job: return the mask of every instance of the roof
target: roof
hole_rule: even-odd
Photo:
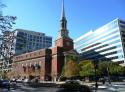
[[[63,51],[64,55],[70,55],[68,54],[73,55],[77,55],[78,57],[79,53],[75,50],[71,50],[69,51],[64,52]]]

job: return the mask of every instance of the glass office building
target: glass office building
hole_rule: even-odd
[[[80,55],[80,59],[85,59],[98,60],[105,61],[109,60],[114,62],[123,63],[125,62],[125,21],[118,19],[116,19],[107,24],[97,29],[98,30],[91,31],[85,34],[78,38],[74,41],[75,45],[75,49],[79,52],[81,56]]]

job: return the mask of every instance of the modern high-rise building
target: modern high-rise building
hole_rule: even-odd
[[[40,49],[47,48],[52,46],[52,37],[44,35],[46,34],[44,33],[37,32],[21,29],[15,29],[17,30],[13,30],[15,31],[15,35],[16,39],[14,41],[15,45],[14,48],[15,46],[14,51],[15,55],[17,55],[28,52],[34,51]]]
[[[52,37],[44,35],[46,34],[44,33],[43,33],[31,31],[26,30],[22,29],[18,29],[14,30],[11,34],[9,33],[8,37],[12,38],[9,36],[11,36],[13,32],[14,36],[14,40],[13,42],[9,41],[6,41],[6,46],[9,48],[4,48],[0,49],[2,53],[3,53],[5,54],[0,54],[0,71],[7,71],[11,70],[12,66],[12,61],[10,59],[10,51],[14,56],[19,55],[25,53],[30,52],[41,49],[48,48],[52,46]],[[0,45],[4,43],[5,45],[5,42],[3,41],[0,41]]]
[[[117,18],[118,19],[116,19],[105,25],[99,28],[94,31],[91,31],[85,34],[78,38],[74,41],[75,45],[75,49],[79,52],[81,56],[79,57],[82,59],[100,60],[104,61],[109,60],[114,62],[123,63],[121,64],[125,63],[125,21],[122,20]]]

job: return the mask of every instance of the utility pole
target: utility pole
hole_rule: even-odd
[[[98,63],[98,60],[96,59],[92,62],[94,63],[95,75],[95,92],[97,92],[98,87],[97,76]]]
[[[109,64],[111,63],[108,63],[107,70],[108,81],[111,86],[111,81],[109,71]]]

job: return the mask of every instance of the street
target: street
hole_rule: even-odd
[[[107,83],[104,85],[99,86],[97,91],[94,90],[94,92],[125,92],[125,83],[123,82],[112,82],[112,84],[110,85]]]
[[[9,91],[6,89],[0,89],[0,92],[71,92],[73,91],[67,91],[61,88],[51,87],[44,87],[34,88],[26,86],[20,85],[20,86],[14,89],[15,88],[11,88],[10,91]],[[103,85],[104,86],[99,86],[98,90],[97,91],[93,90],[91,91],[94,92],[125,92],[125,84],[112,84],[111,86]]]
[[[6,90],[8,89],[4,89],[2,90],[1,88],[0,92],[63,92],[65,91],[61,91],[63,90],[59,88],[47,87],[33,88],[24,86],[20,86],[22,87],[19,87],[15,89],[12,89],[11,87],[10,91]]]

